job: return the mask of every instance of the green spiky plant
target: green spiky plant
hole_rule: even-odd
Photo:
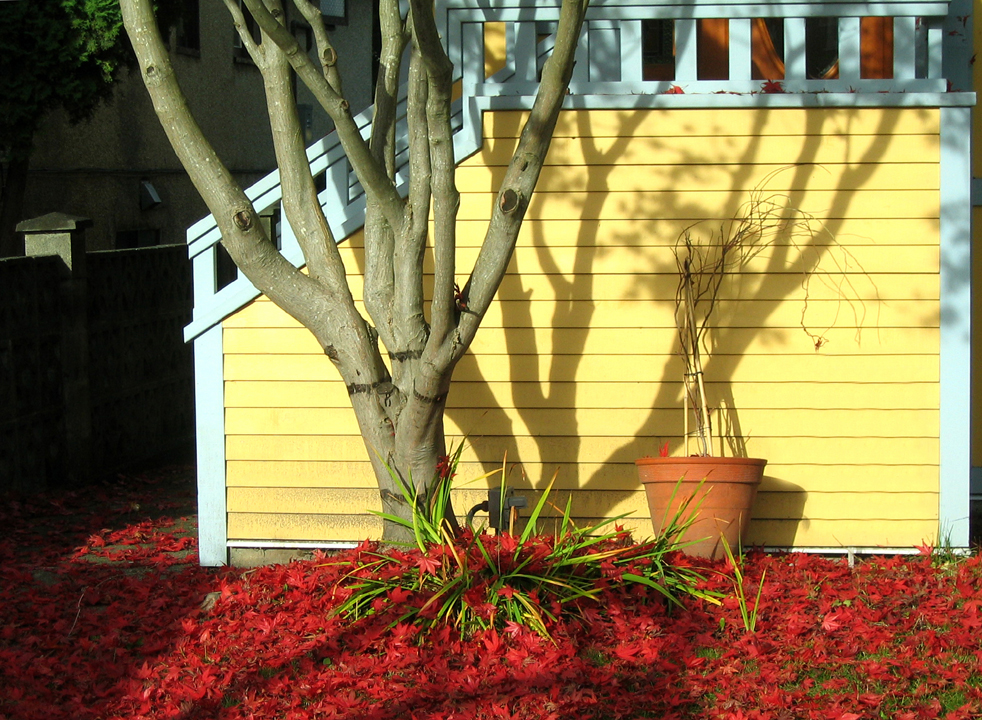
[[[746,632],[753,634],[756,630],[761,598],[766,575],[766,569],[762,571],[755,598],[752,606],[750,606],[744,585],[745,577],[743,571],[743,554],[742,547],[738,547],[736,557],[725,536],[721,534],[725,554],[733,573],[731,580],[740,612],[743,625]]]
[[[449,457],[444,475],[427,494],[416,493],[412,482],[396,481],[414,510],[411,522],[389,517],[412,530],[416,547],[383,550],[364,546],[337,590],[342,600],[336,611],[354,620],[378,613],[390,613],[393,625],[408,621],[426,629],[439,622],[456,626],[463,637],[483,629],[524,626],[549,639],[549,626],[561,618],[578,619],[585,604],[597,599],[605,590],[619,584],[644,586],[676,605],[687,595],[718,603],[717,596],[698,588],[704,577],[691,567],[673,564],[670,553],[680,546],[679,539],[692,521],[686,502],[655,539],[636,543],[616,524],[624,515],[581,529],[571,520],[571,498],[567,502],[554,535],[539,531],[539,521],[549,502],[556,476],[545,487],[520,534],[500,532],[494,537],[468,528],[455,532],[445,514],[461,449],[460,445]],[[505,472],[504,466],[477,479]]]

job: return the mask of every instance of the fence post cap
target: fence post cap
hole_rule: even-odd
[[[53,212],[39,217],[23,221],[17,224],[15,231],[25,233],[40,233],[73,231],[82,229],[91,225],[92,221],[88,218],[72,215],[60,212]]]

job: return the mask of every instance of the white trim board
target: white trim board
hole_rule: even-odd
[[[939,534],[951,547],[967,547],[969,543],[971,444],[971,270],[972,253],[971,152],[971,109],[967,107],[941,108],[941,248],[940,453]]]

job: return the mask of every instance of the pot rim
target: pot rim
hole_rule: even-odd
[[[690,457],[644,457],[634,460],[637,466],[662,464],[695,465],[744,465],[765,467],[768,461],[760,458],[724,457],[706,456],[694,456]]]

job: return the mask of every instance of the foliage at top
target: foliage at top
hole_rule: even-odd
[[[29,154],[34,131],[43,114],[62,106],[74,122],[85,117],[109,94],[115,73],[127,56],[127,46],[122,41],[122,23],[117,0],[31,0],[0,3],[0,152],[7,160],[13,154]]]

